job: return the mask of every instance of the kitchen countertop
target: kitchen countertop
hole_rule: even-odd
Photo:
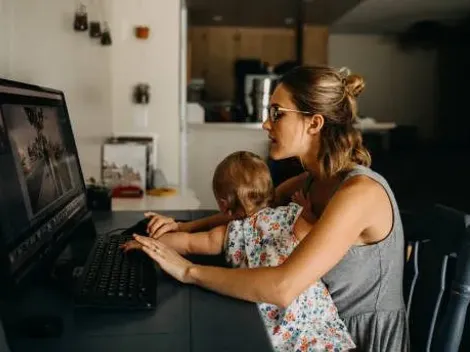
[[[262,130],[262,123],[245,123],[241,122],[237,123],[233,122],[207,122],[205,123],[188,123],[188,128],[193,129],[215,129],[219,130],[223,129],[230,130]],[[364,132],[384,132],[388,131],[397,127],[397,124],[393,122],[369,122],[365,123],[355,123],[355,127]]]
[[[218,129],[229,129],[258,130],[262,130],[262,123],[258,123],[230,122],[207,122],[205,123],[188,123],[188,128],[201,129],[205,129],[209,128]]]

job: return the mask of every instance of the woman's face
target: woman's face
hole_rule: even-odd
[[[293,111],[282,111],[282,109],[299,110],[292,101],[289,91],[281,84],[276,88],[271,97],[271,107],[281,109],[276,112],[277,117],[270,116],[263,124],[263,128],[267,131],[271,142],[270,147],[270,157],[275,160],[285,159],[292,157],[302,157],[308,148],[310,136],[306,133],[306,122],[307,118],[300,113]]]

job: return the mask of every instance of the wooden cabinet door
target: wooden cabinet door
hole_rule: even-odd
[[[206,95],[208,100],[215,101],[229,101],[234,99],[234,64],[237,59],[259,59],[272,65],[276,65],[282,62],[295,59],[295,31],[291,28],[247,28],[220,26],[219,27],[213,26],[209,27],[190,27],[189,32],[189,39],[191,43],[191,77],[196,78],[204,78],[206,85]],[[327,54],[328,32],[326,27],[319,27],[307,26],[304,30],[304,64],[327,64]]]
[[[326,65],[328,61],[328,28],[319,26],[310,26],[308,25],[304,27],[303,48],[303,64],[308,65]]]

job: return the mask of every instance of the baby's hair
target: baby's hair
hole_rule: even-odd
[[[224,159],[216,168],[213,178],[213,188],[214,194],[217,199],[224,199],[227,203],[227,207],[232,213],[236,213],[243,216],[247,216],[271,204],[274,198],[274,189],[272,179],[267,165],[259,156],[253,153],[245,151],[239,151],[231,154]]]

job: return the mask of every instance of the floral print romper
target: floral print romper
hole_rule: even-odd
[[[327,289],[322,282],[318,281],[310,287],[294,300],[288,308],[283,309],[271,304],[259,303],[258,307],[271,340],[274,350],[283,352],[294,351],[346,351],[355,347],[345,325],[338,315],[337,310]],[[225,245],[225,257],[229,264],[235,267],[261,267],[278,266],[288,257],[299,242],[293,232],[294,225],[302,211],[302,207],[294,202],[288,205],[275,208],[264,208],[248,218],[232,221],[228,224]]]

